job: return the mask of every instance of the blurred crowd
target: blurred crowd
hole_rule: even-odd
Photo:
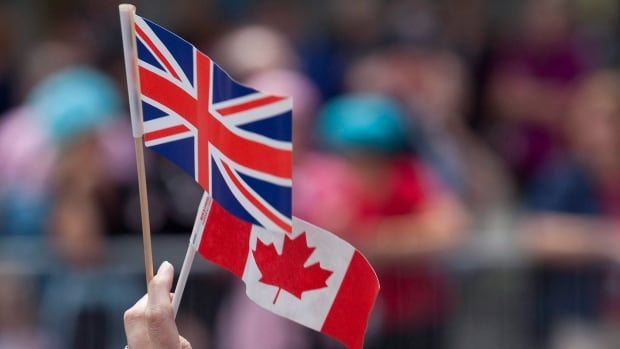
[[[325,2],[273,0],[137,0],[138,13],[168,27],[205,52],[237,80],[262,91],[294,97],[294,214],[341,236],[363,251],[377,270],[382,289],[368,328],[367,349],[497,348],[603,349],[620,347],[620,72],[620,3],[610,0],[334,0]],[[141,238],[135,162],[129,121],[117,2],[96,0],[6,0],[0,3],[0,245],[24,240],[41,248],[13,252],[22,258],[0,257],[0,349],[122,348],[122,313],[144,292],[143,275],[114,262],[120,252],[109,247],[119,238]],[[221,271],[201,272],[191,277],[178,322],[181,333],[198,349],[339,349],[336,343],[260,309],[245,297],[242,284]],[[187,240],[202,190],[169,162],[147,152],[147,173],[154,249],[163,237]],[[136,243],[136,264],[143,259]]]

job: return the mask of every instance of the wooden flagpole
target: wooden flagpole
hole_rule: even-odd
[[[207,221],[209,211],[212,203],[212,199],[207,192],[204,192],[197,213],[195,221],[185,257],[174,292],[172,301],[174,312],[174,316],[176,317],[183,294],[192,265],[193,261],[201,239],[204,227]]]
[[[143,145],[142,138],[143,134],[142,119],[142,112],[139,91],[139,83],[137,63],[137,54],[134,25],[135,6],[130,4],[120,4],[119,8],[126,73],[132,130],[136,155],[136,159],[138,178],[141,217],[146,278],[147,287],[153,276],[153,264],[150,227],[147,192]]]

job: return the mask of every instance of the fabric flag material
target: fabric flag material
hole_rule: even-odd
[[[141,100],[142,104],[144,140],[146,146],[173,162],[196,180],[218,203],[235,216],[253,224],[272,230],[290,232],[292,228],[291,205],[292,170],[292,98],[269,95],[237,83],[207,56],[173,33],[146,19],[135,15],[135,27]]]
[[[196,231],[202,232],[193,236],[191,244],[204,258],[226,269],[244,281],[248,297],[262,307],[272,312],[337,339],[349,348],[362,348],[368,320],[380,287],[376,274],[371,266],[362,254],[349,244],[335,235],[293,216],[293,228],[291,233],[271,231],[238,219],[230,214],[213,200],[203,200],[196,223],[200,225]]]

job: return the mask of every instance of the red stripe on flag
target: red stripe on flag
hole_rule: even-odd
[[[196,108],[197,104],[195,99],[180,87],[143,67],[139,67],[140,88],[142,94],[163,105],[185,119],[193,125],[197,125],[197,112]]]
[[[173,75],[177,79],[180,81],[180,78],[167,60],[148,36],[136,23],[135,28],[137,36],[147,45],[156,56],[160,62],[164,64],[169,73]]]
[[[244,197],[248,199],[254,206],[258,208],[260,212],[264,214],[269,219],[286,232],[291,232],[292,227],[274,214],[258,200],[254,196],[253,194],[246,189],[243,185],[236,177],[228,165],[222,162],[224,169],[235,185],[241,192]]]
[[[210,118],[206,127],[207,130],[218,130],[209,136],[209,141],[231,160],[248,168],[278,177],[291,179],[292,173],[292,150],[279,149],[259,141],[242,137],[231,131],[217,120]]]
[[[186,126],[182,125],[176,125],[178,126],[174,126],[159,130],[151,132],[144,134],[144,140],[147,141],[151,141],[156,139],[173,135],[184,132],[189,131],[189,130]]]
[[[322,333],[329,335],[342,342],[350,349],[361,349],[363,346],[363,342],[369,316],[373,308],[380,287],[376,274],[366,259],[357,250],[353,256],[343,281],[338,292],[321,330]]]
[[[258,107],[266,105],[275,102],[285,99],[287,97],[273,96],[267,96],[256,100],[250,101],[236,105],[231,106],[222,108],[217,110],[220,115],[225,116],[235,113],[241,112],[249,109]]]
[[[213,201],[198,249],[198,252],[205,258],[231,272],[240,278],[242,277],[249,252],[249,242],[252,225],[231,215],[223,208],[214,201]]]
[[[196,67],[198,80],[196,84],[197,90],[196,110],[199,117],[197,119],[198,127],[197,125],[198,135],[197,139],[198,147],[198,160],[196,164],[198,168],[197,181],[205,190],[209,191],[211,187],[210,180],[210,171],[211,159],[209,153],[210,144],[214,134],[218,132],[220,125],[209,112],[209,107],[211,98],[210,93],[210,88],[212,64],[211,60],[204,53],[195,55],[196,61]]]

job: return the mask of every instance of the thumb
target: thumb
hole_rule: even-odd
[[[172,305],[170,299],[170,292],[172,285],[174,273],[172,265],[165,261],[160,267],[157,273],[153,278],[148,287],[148,296],[146,312],[146,319],[150,341],[153,349],[160,349],[177,348],[179,345],[179,337],[177,328],[174,319],[174,314]]]

